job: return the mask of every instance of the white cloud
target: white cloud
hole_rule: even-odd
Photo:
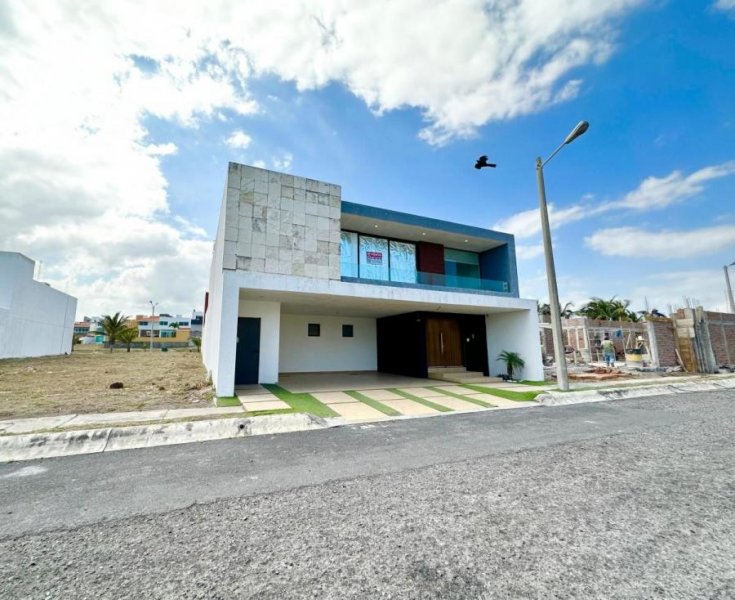
[[[735,0],[718,0],[712,5],[715,9],[724,11],[728,11],[732,10],[735,11]]]
[[[735,247],[735,225],[724,225],[684,231],[665,231],[653,232],[633,227],[624,227],[599,230],[585,238],[585,245],[607,256],[631,257],[644,259],[649,258],[667,259],[691,257],[714,252],[729,247]]]
[[[516,244],[516,255],[517,259],[522,260],[527,260],[538,257],[543,254],[544,250],[543,244]]]
[[[631,298],[647,298],[650,308],[656,308],[662,312],[668,312],[669,304],[673,309],[686,306],[686,298],[699,303],[709,310],[727,312],[725,284],[722,268],[716,269],[691,270],[683,271],[666,271],[658,273],[636,280],[636,285],[631,292]]]
[[[178,151],[178,147],[173,143],[169,143],[162,144],[150,144],[145,147],[145,151],[148,155],[155,156],[167,156],[176,154]]]
[[[290,171],[292,165],[293,159],[293,155],[288,152],[284,152],[280,157],[276,157],[272,159],[272,163],[275,170],[287,172]]]
[[[260,110],[248,89],[250,78],[270,74],[294,83],[301,91],[340,82],[377,113],[412,106],[422,111],[427,124],[420,137],[435,145],[470,134],[487,122],[534,112],[579,94],[578,67],[604,61],[613,49],[615,22],[643,0],[576,1],[532,0],[488,4],[482,0],[406,0],[387,3],[367,3],[354,0],[302,0],[281,5],[255,2],[166,3],[148,2],[87,3],[11,0],[2,4],[0,87],[0,248],[22,251],[43,261],[51,282],[80,297],[80,313],[129,310],[161,286],[157,301],[199,304],[210,253],[202,231],[174,219],[160,162],[178,151],[170,140],[151,140],[145,118],[152,117],[195,129],[213,118],[225,122],[237,115],[252,115]],[[293,158],[288,152],[270,161],[288,170]],[[246,145],[245,133],[232,141]]]
[[[606,61],[614,46],[616,21],[644,0],[575,1],[553,0],[502,1],[489,4],[482,0],[408,0],[386,3],[367,3],[354,0],[302,0],[281,5],[255,2],[216,2],[172,10],[169,4],[135,2],[106,4],[86,9],[82,20],[76,5],[70,2],[53,11],[26,1],[13,4],[9,16],[35,36],[48,33],[48,46],[58,40],[94,49],[96,57],[115,54],[118,62],[131,64],[116,75],[122,94],[137,102],[145,98],[148,113],[190,124],[193,113],[211,115],[222,105],[244,113],[256,108],[247,96],[237,93],[252,74],[272,73],[304,90],[340,82],[378,113],[404,107],[416,107],[423,111],[428,124],[420,137],[436,145],[458,136],[468,136],[485,123],[534,112],[576,96],[583,81],[570,75],[580,66]],[[89,52],[72,64],[85,65],[95,58]],[[135,57],[147,59],[146,69],[134,69]],[[80,80],[99,74],[78,68]],[[31,17],[39,21],[25,28]]]
[[[552,229],[574,222],[613,211],[628,210],[642,211],[662,209],[684,201],[701,193],[705,188],[704,184],[709,181],[735,174],[735,160],[720,164],[705,167],[685,176],[679,171],[675,171],[664,177],[648,177],[634,190],[628,193],[620,199],[596,204],[589,202],[574,204],[558,210],[554,204],[548,204],[549,219]],[[540,234],[541,226],[539,210],[535,208],[514,214],[493,224],[493,229],[510,233],[521,239],[532,237]],[[591,195],[585,194],[585,200]]]
[[[533,208],[513,215],[496,223],[492,229],[514,234],[518,238],[523,239],[536,236],[541,233],[541,224],[539,208]],[[569,207],[557,210],[555,204],[548,204],[547,208],[551,228],[556,228],[572,222],[586,218],[596,213],[602,212],[600,207],[584,205],[573,205]]]
[[[663,178],[649,177],[643,181],[637,189],[629,193],[619,201],[611,203],[608,209],[628,208],[638,210],[661,209],[695,196],[703,191],[705,182],[730,175],[735,173],[735,161],[730,161],[723,164],[705,167],[686,176],[679,171],[675,171]]]
[[[251,145],[252,139],[248,134],[241,130],[234,130],[230,135],[224,142],[231,148],[236,149],[245,149]]]

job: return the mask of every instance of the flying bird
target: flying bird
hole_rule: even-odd
[[[484,167],[486,167],[495,168],[497,165],[493,163],[488,163],[488,157],[485,155],[481,155],[475,164],[475,168],[479,170],[480,169]]]

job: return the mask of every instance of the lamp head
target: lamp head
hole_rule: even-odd
[[[488,163],[488,157],[485,155],[481,155],[477,160],[475,164],[475,168],[479,170],[485,167],[495,168],[497,165],[493,163]]]
[[[564,144],[569,144],[577,138],[585,133],[589,127],[589,123],[586,121],[580,121],[577,125],[568,135],[564,140]]]

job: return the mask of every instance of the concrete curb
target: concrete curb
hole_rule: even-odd
[[[536,401],[545,406],[560,406],[573,404],[642,397],[706,391],[713,391],[735,389],[735,379],[725,379],[715,382],[700,382],[674,383],[663,385],[649,385],[633,388],[606,390],[587,390],[575,392],[547,392],[537,396]]]
[[[346,420],[339,418],[321,418],[302,413],[183,422],[98,429],[53,433],[0,436],[0,462],[19,461],[80,454],[85,454],[225,439],[320,429],[344,425]]]

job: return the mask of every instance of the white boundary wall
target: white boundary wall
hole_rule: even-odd
[[[0,358],[16,358],[62,354],[71,352],[72,340],[77,301],[74,297],[59,291],[33,279],[35,262],[19,253],[9,252],[0,252]]]
[[[539,337],[538,315],[536,310],[523,310],[518,311],[490,314],[486,316],[488,355],[489,367],[491,376],[506,372],[505,363],[497,359],[498,355],[505,350],[517,352],[526,363],[520,374],[523,379],[543,381],[544,376]]]
[[[360,371],[373,371],[377,369],[377,353],[376,318],[337,317],[320,315],[309,316],[284,314],[281,318],[280,343],[280,373],[301,372]],[[320,337],[308,337],[308,323],[320,323]],[[354,338],[342,337],[342,324],[353,326]]]

